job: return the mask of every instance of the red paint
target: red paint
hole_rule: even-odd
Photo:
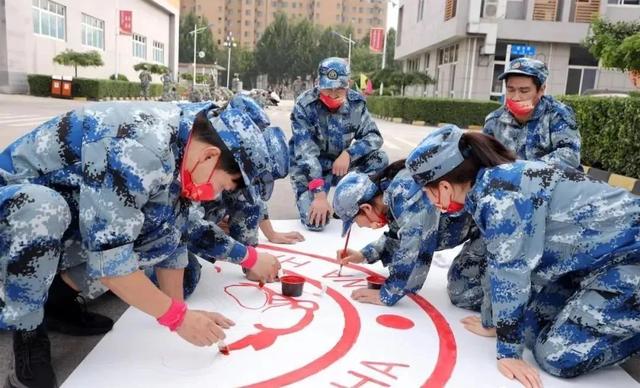
[[[224,288],[224,292],[228,295],[235,300],[238,305],[246,309],[257,310],[258,310],[264,307],[270,301],[269,296],[267,293],[267,297],[262,305],[256,308],[246,306],[233,294],[229,292],[229,289],[237,287],[255,287],[257,286],[253,283],[240,283],[233,285],[227,286]]]
[[[440,340],[439,345],[439,352],[436,364],[431,374],[422,385],[423,387],[432,388],[445,386],[451,375],[456,362],[457,354],[457,348],[455,338],[451,329],[448,323],[444,317],[437,309],[421,296],[413,294],[406,295],[424,310],[433,322]],[[337,263],[337,260],[322,256],[308,253],[301,252],[281,247],[264,244],[260,244],[259,247],[271,250],[295,254],[301,254],[329,262]],[[375,275],[375,273],[364,267],[348,264],[347,266],[371,275]],[[340,357],[336,358],[331,362],[328,356],[325,364],[320,370],[327,367],[344,355],[343,353]],[[359,330],[359,318],[354,308],[349,303],[349,307],[354,311],[351,314],[358,318],[358,332]],[[297,381],[314,373],[304,375],[296,380],[291,381],[287,380],[289,384]],[[330,289],[329,294],[338,294]],[[350,317],[345,310],[345,319]],[[347,326],[350,320],[346,319]],[[299,372],[300,368],[299,370],[292,372],[293,373]],[[349,347],[353,346],[352,342]],[[326,357],[328,353],[322,357]]]
[[[294,256],[295,257],[290,257],[284,260],[280,260],[281,264],[284,263],[290,263],[294,264],[294,267],[297,268],[301,267],[310,263],[312,262],[308,261],[302,262],[297,262],[295,261],[296,257]]]
[[[269,387],[289,385],[302,380],[328,367],[346,355],[355,343],[360,332],[361,324],[359,316],[356,310],[350,302],[342,295],[336,291],[329,288],[327,293],[340,307],[343,312],[345,325],[342,335],[336,344],[328,351],[323,355],[310,363],[288,373],[257,383],[253,384],[247,387]],[[312,279],[306,279],[309,283],[318,288],[322,288],[320,282]],[[285,271],[290,274],[295,274],[290,271]]]
[[[298,284],[303,283],[305,282],[305,278],[301,276],[291,275],[286,275],[281,278],[281,282],[285,283],[294,284]]]
[[[221,354],[222,354],[226,356],[230,355],[230,350],[228,346],[224,347],[219,349]]]
[[[372,369],[389,377],[397,381],[397,377],[389,372],[395,367],[402,367],[407,368],[411,366],[407,364],[395,363],[382,362],[366,361],[362,361],[361,364],[366,367]],[[380,366],[384,366],[384,370],[377,368]]]
[[[221,267],[216,265],[215,267],[214,265],[214,268],[218,274],[219,273],[222,271]]]
[[[405,330],[413,328],[415,326],[414,322],[407,318],[397,315],[389,314],[385,314],[377,317],[376,322],[381,325],[390,328],[401,330]]]
[[[262,288],[264,287],[265,283],[263,281],[259,281],[259,288],[263,289]]]

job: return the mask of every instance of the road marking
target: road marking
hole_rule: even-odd
[[[0,119],[0,124],[5,124],[24,123],[24,124],[33,122],[42,123],[52,118],[51,116],[32,116],[28,118],[15,118],[3,119],[5,118]]]
[[[401,150],[401,148],[397,145],[387,139],[384,139],[384,146],[385,146],[391,149],[397,150]]]

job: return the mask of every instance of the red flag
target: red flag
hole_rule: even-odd
[[[122,10],[119,11],[120,21],[120,34],[127,35],[131,35],[132,33],[132,11]]]
[[[383,28],[370,28],[370,50],[376,52],[382,52],[384,45],[385,34]]]

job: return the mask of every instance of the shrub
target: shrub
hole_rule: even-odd
[[[123,74],[118,74],[117,80],[120,81],[128,81],[128,78]],[[116,80],[115,75],[116,74],[112,74],[109,78],[111,80]]]
[[[485,118],[488,114],[501,106],[499,103],[491,101],[457,100],[451,99],[425,98],[418,98],[375,96],[370,96],[367,100],[368,107],[371,112],[385,117],[399,117],[406,121],[425,121],[427,124],[436,125],[440,123],[450,123],[464,128],[470,125],[483,125]]]
[[[640,99],[634,98],[601,98],[595,97],[565,96],[560,99],[574,109],[582,138],[582,163],[591,166],[629,177],[640,178]]]
[[[30,74],[27,76],[29,87],[29,94],[36,96],[50,96],[51,86],[51,76],[47,75],[34,74]]]

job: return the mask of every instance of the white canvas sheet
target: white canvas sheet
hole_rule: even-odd
[[[128,309],[117,322],[112,332],[108,333],[63,384],[63,388],[108,387],[181,387],[278,386],[287,385],[317,387],[327,386],[350,387],[361,384],[367,387],[411,387],[423,385],[434,387],[517,387],[520,385],[502,377],[496,368],[494,339],[478,337],[466,331],[458,321],[471,313],[451,306],[446,293],[446,264],[455,257],[456,250],[439,253],[435,259],[426,284],[417,297],[404,299],[393,308],[352,302],[349,295],[357,286],[365,285],[364,278],[373,271],[385,275],[386,271],[379,265],[346,266],[339,277],[338,266],[332,259],[345,242],[339,236],[340,222],[333,221],[323,233],[306,232],[297,221],[273,221],[276,230],[300,230],[308,240],[296,245],[262,249],[278,255],[286,272],[300,274],[309,279],[300,298],[282,298],[279,283],[269,284],[263,289],[245,279],[239,267],[225,263],[203,263],[203,276],[197,290],[188,301],[189,307],[220,312],[236,321],[236,326],[227,331],[227,343],[232,349],[230,356],[219,354],[217,347],[199,348],[190,345],[144,314],[132,308]],[[544,387],[631,387],[637,384],[622,369],[615,367],[572,380],[561,380],[543,373]],[[358,249],[378,236],[380,232],[353,229],[350,246]],[[281,248],[312,254],[286,251]],[[526,359],[533,361],[529,352]]]

